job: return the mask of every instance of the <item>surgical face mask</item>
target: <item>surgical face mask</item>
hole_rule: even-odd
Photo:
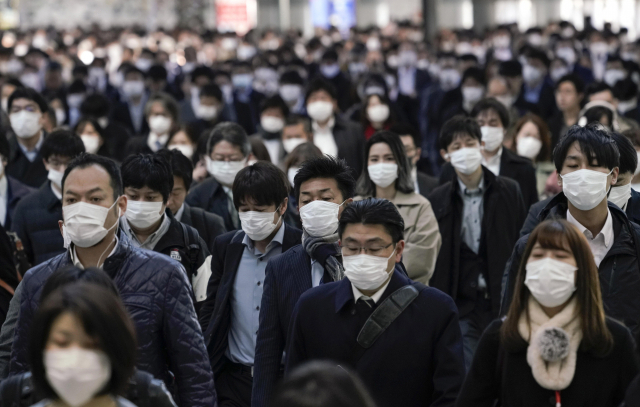
[[[40,125],[41,114],[36,112],[30,112],[26,110],[22,110],[19,112],[9,114],[11,126],[15,133],[20,138],[28,138],[33,136],[41,130],[41,123]]]
[[[291,186],[294,186],[295,184],[294,182],[295,176],[299,170],[301,168],[297,167],[290,167],[287,172],[287,176]]]
[[[340,205],[335,203],[321,200],[315,200],[301,207],[299,212],[304,230],[311,236],[316,237],[321,237],[330,235],[336,232],[339,223],[338,218],[339,208],[344,202]]]
[[[330,118],[333,113],[334,106],[331,102],[323,101],[317,101],[307,104],[307,111],[309,115],[314,121],[318,121],[322,122]]]
[[[60,189],[62,188],[61,186],[62,180],[64,173],[53,169],[48,170],[48,176],[47,178],[56,186]]]
[[[576,267],[561,261],[546,257],[542,259],[530,262],[526,264],[526,273],[525,284],[537,302],[546,307],[556,307],[565,303],[572,295],[576,289],[575,282],[575,275]]]
[[[622,113],[623,114],[637,107],[637,98],[632,98],[632,99],[625,101],[618,101],[618,112]]]
[[[280,86],[279,93],[283,100],[288,103],[292,103],[297,102],[301,98],[302,94],[302,88],[300,85],[290,84],[284,84]]]
[[[626,75],[626,74],[623,70],[617,69],[610,69],[605,71],[603,81],[608,85],[612,87],[619,81],[625,79]]]
[[[303,138],[290,138],[283,141],[283,146],[284,150],[288,153],[290,153],[298,146],[307,142],[307,140]]]
[[[534,137],[530,136],[526,136],[521,138],[517,140],[517,151],[518,155],[528,158],[533,160],[536,156],[537,157],[542,147],[542,142],[538,139]]]
[[[495,96],[495,99],[499,101],[502,104],[508,109],[510,109],[514,103],[515,101],[515,97],[509,94],[504,94],[506,95],[501,95]]]
[[[223,185],[228,186],[232,185],[236,175],[245,165],[244,161],[216,161],[212,160],[208,157],[205,157],[207,170],[215,179]]]
[[[262,116],[260,122],[262,129],[268,133],[278,133],[283,130],[284,124],[284,120],[280,118],[272,116]]]
[[[482,136],[482,140],[485,144],[485,150],[491,152],[495,151],[501,146],[504,138],[504,129],[499,127],[483,126],[481,128]]]
[[[137,80],[132,81],[125,81],[122,86],[122,90],[125,96],[132,98],[139,97],[143,95],[145,87],[143,81]]]
[[[334,63],[335,64],[325,65],[321,65],[320,67],[320,71],[323,76],[330,79],[336,77],[340,72],[340,68],[338,64]]]
[[[153,61],[149,59],[145,58],[140,58],[135,62],[135,66],[139,69],[144,72],[147,72],[153,64]]]
[[[173,145],[170,145],[166,148],[170,151],[176,149],[180,151],[184,156],[190,159],[194,156],[193,155],[194,151],[193,146],[189,145],[181,144],[177,144]]]
[[[67,96],[67,103],[70,108],[73,108],[78,109],[84,100],[84,95],[82,94],[71,94]]]
[[[613,203],[621,209],[626,210],[627,203],[631,196],[631,183],[625,185],[619,186],[613,186],[609,194],[608,199],[609,202]]]
[[[542,71],[539,69],[528,64],[524,64],[523,69],[523,78],[524,82],[530,85],[538,83],[542,77]]]
[[[474,173],[480,165],[482,161],[482,155],[479,148],[473,148],[465,147],[447,155],[450,159],[452,165],[457,171],[467,175]]]
[[[550,76],[554,83],[558,82],[562,77],[568,74],[569,74],[569,69],[566,67],[563,66],[552,69],[550,72]]]
[[[354,286],[360,290],[373,290],[379,288],[389,277],[388,265],[389,261],[396,253],[395,248],[393,253],[387,258],[363,254],[342,257],[345,275]]]
[[[461,80],[461,76],[457,69],[447,68],[449,69],[444,69],[440,72],[439,77],[440,84],[443,90],[446,91],[452,90],[458,86]]]
[[[162,217],[163,213],[162,209],[163,203],[161,202],[149,202],[128,200],[127,209],[125,213],[128,222],[136,228],[144,229],[150,227]]]
[[[253,75],[249,73],[245,73],[241,74],[236,74],[232,75],[232,84],[235,89],[241,89],[243,90],[250,87],[252,85],[253,79]]]
[[[96,135],[92,135],[84,134],[80,136],[80,137],[85,147],[86,152],[92,154],[96,154],[100,147],[99,142],[100,144],[100,137]]]
[[[462,87],[462,92],[464,103],[470,104],[474,104],[480,100],[481,100],[484,94],[484,89],[481,87],[471,86]]]
[[[574,49],[570,47],[561,47],[556,50],[556,56],[559,58],[564,60],[567,64],[571,65],[575,64],[577,57]]]
[[[367,166],[369,176],[372,182],[376,185],[382,188],[385,188],[394,183],[398,176],[398,165],[394,163],[381,163],[377,164]]]
[[[369,118],[372,122],[383,123],[389,118],[390,112],[389,106],[385,104],[381,104],[379,105],[371,106],[367,108],[367,114]]]
[[[91,247],[101,242],[111,229],[115,228],[118,223],[118,218],[109,229],[104,228],[104,223],[110,210],[117,204],[117,198],[113,205],[108,208],[84,202],[80,202],[63,207],[64,230],[63,234],[66,234],[65,241],[67,238],[77,246],[83,248]]]
[[[409,67],[415,66],[417,62],[417,53],[414,51],[409,51],[411,50],[407,51],[403,51],[399,53],[398,58],[399,62],[398,60],[400,66]]]
[[[594,208],[605,199],[608,191],[608,177],[611,173],[604,173],[592,170],[583,169],[560,176],[563,182],[563,191],[569,202],[578,209],[584,211],[590,210]]]
[[[46,379],[60,399],[72,407],[84,405],[97,394],[104,389],[111,377],[112,370],[109,358],[103,352],[75,347],[64,349],[44,351],[43,360],[46,375]]]
[[[214,120],[217,116],[218,112],[218,110],[216,106],[212,106],[202,105],[199,104],[195,110],[195,114],[198,118],[206,121],[210,121]]]
[[[274,222],[274,216],[280,208],[278,207],[275,212],[259,212],[255,211],[241,212],[238,213],[242,228],[242,229],[252,241],[261,241],[267,238],[275,229],[280,220],[281,216],[278,217],[278,221]]]
[[[54,110],[56,119],[56,122],[58,126],[62,125],[66,120],[66,114],[64,109],[59,109],[59,108]]]
[[[158,135],[163,135],[168,133],[171,127],[172,123],[172,119],[168,117],[160,115],[154,115],[149,118],[149,127],[152,132]]]

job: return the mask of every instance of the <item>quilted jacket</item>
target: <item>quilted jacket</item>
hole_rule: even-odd
[[[182,407],[215,406],[217,400],[212,373],[200,326],[197,319],[191,296],[191,288],[181,264],[165,255],[133,247],[124,233],[119,233],[119,243],[115,253],[106,259],[103,268],[113,279],[136,328],[138,344],[138,368],[152,374],[163,381],[174,390],[177,404]],[[20,300],[20,312],[13,343],[11,359],[11,375],[28,371],[28,349],[30,326],[38,306],[41,290],[46,280],[54,271],[72,263],[67,251],[29,270],[22,281],[24,286]]]

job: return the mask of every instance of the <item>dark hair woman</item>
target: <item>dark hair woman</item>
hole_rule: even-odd
[[[385,95],[371,94],[365,98],[362,108],[361,116],[362,126],[364,130],[365,137],[367,140],[371,138],[375,132],[382,130],[388,130],[391,125],[395,123],[395,119],[390,100]]]

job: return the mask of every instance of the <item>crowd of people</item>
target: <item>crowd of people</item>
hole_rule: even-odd
[[[581,32],[566,20],[521,32],[507,24],[484,32],[441,30],[435,39],[425,39],[421,27],[406,21],[343,33],[333,28],[306,39],[297,30],[236,33],[115,29],[5,31],[0,38],[0,380],[0,405],[84,407],[179,406],[289,407],[504,406],[576,405],[601,406],[640,405],[640,365],[636,339],[640,339],[640,42],[629,39],[627,30],[595,29],[588,22]]]

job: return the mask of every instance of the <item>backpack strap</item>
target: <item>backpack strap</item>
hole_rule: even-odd
[[[184,244],[189,258],[190,266],[190,273],[189,278],[191,282],[191,277],[197,275],[197,271],[198,267],[197,262],[200,251],[200,247],[198,244],[198,240],[190,227],[182,223],[180,223],[182,227],[183,231]]]

